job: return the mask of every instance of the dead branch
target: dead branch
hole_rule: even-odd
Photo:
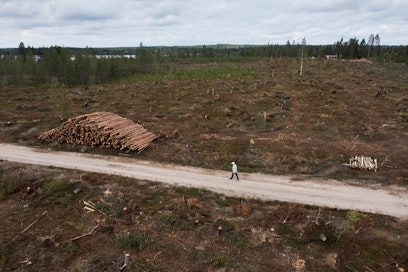
[[[393,154],[388,154],[390,155],[386,156],[384,160],[381,164],[382,167],[386,161],[390,161],[387,159]]]
[[[82,238],[86,236],[92,235],[92,234],[99,226],[98,224],[92,228],[89,232],[73,238],[72,237],[71,241],[74,241]]]
[[[115,221],[122,222],[123,222],[122,220],[115,218],[105,213],[96,207],[96,205],[92,202],[88,200],[89,201],[83,201],[84,207],[82,208],[88,212],[97,212],[103,215],[104,216],[109,218]]]
[[[41,215],[36,218],[31,224],[24,229],[21,233],[24,233],[25,232],[30,228],[36,223],[37,223],[38,220],[45,215],[48,211],[44,211]]]
[[[95,204],[90,201],[83,201],[84,205],[83,209],[87,210],[89,212],[95,212],[96,209]]]
[[[399,267],[399,265],[397,261],[398,260],[396,260],[392,257],[390,253],[388,253],[385,249],[384,252],[396,266]]]
[[[370,269],[368,266],[364,265],[363,266],[364,268],[371,272],[374,272],[374,270]]]
[[[36,223],[37,223],[39,219],[45,215],[48,211],[44,211],[41,215],[37,217],[34,221],[23,230],[22,230],[20,234],[16,235],[10,242],[6,244],[7,246],[14,242],[19,236],[19,235],[24,233],[29,229]]]
[[[314,222],[317,226],[319,223],[320,216],[322,209],[323,208],[319,207],[318,213]]]
[[[18,263],[20,264],[31,265],[32,264],[32,260],[28,258],[25,260]]]
[[[285,224],[289,218],[291,214],[291,211],[288,211],[286,218],[284,219],[282,223]]]

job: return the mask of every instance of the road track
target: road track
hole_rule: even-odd
[[[403,219],[408,219],[408,189],[394,186],[388,187],[378,185],[365,187],[332,180],[323,180],[308,178],[300,180],[291,176],[280,176],[255,173],[240,173],[240,181],[230,180],[230,172],[224,171],[174,165],[140,160],[119,156],[107,156],[70,152],[61,152],[9,144],[0,143],[0,160],[35,165],[49,166],[115,175],[182,186],[201,188],[230,196],[296,203],[310,205],[388,215]]]

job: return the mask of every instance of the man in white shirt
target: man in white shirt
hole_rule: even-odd
[[[233,179],[234,175],[236,176],[237,180],[239,180],[237,168],[237,166],[235,162],[231,162],[232,168],[232,174],[230,179]]]

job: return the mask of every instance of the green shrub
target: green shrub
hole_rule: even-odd
[[[116,237],[115,240],[115,244],[122,249],[132,249],[136,250],[141,251],[150,246],[156,242],[154,238],[152,238],[145,234],[141,233],[130,233],[125,235]]]
[[[50,180],[46,180],[42,183],[42,187],[44,191],[44,195],[48,200],[53,202],[55,204],[60,205],[64,207],[72,207],[73,196],[74,197],[78,197],[78,194],[74,194],[67,181],[58,179],[48,179]]]
[[[199,197],[203,196],[203,193],[207,191],[201,188],[187,187],[176,187],[175,190],[180,193],[184,194],[189,197]]]
[[[106,267],[108,267],[111,261],[110,259],[111,259],[107,254],[103,253],[99,254],[91,254],[93,255],[89,256],[88,261],[89,268],[93,270],[92,271],[98,270],[99,271],[106,271]]]
[[[346,215],[345,230],[349,230],[357,232],[356,233],[360,231],[364,228],[364,230],[366,230],[371,228],[373,224],[373,220],[371,216],[369,214],[365,214],[361,212],[357,211],[348,211]]]
[[[218,197],[216,199],[216,204],[220,205],[222,207],[228,207],[237,205],[238,202],[239,204],[239,200],[235,198],[222,195],[218,195]]]
[[[76,245],[70,242],[66,242],[68,243],[64,243],[59,246],[59,252],[65,256],[66,261],[71,261],[75,257],[78,252],[78,249]]]
[[[218,267],[223,266],[230,266],[234,264],[234,260],[229,256],[224,253],[220,252],[214,252],[213,255],[213,262],[214,266]]]
[[[181,214],[167,213],[163,213],[165,214],[160,214],[156,216],[155,215],[155,219],[159,221],[161,223],[167,226],[169,226],[175,229],[182,230],[186,230],[190,228],[191,227],[186,220],[186,218],[184,218],[186,215],[182,213]]]
[[[68,184],[66,181],[58,179],[52,179],[50,180],[45,180],[42,186],[43,187],[45,196],[49,197],[50,196],[58,197],[64,195],[68,189]]]
[[[2,176],[0,180],[0,200],[6,197],[7,196],[12,194],[27,186],[27,181],[23,180],[20,175],[16,174],[7,174],[9,175]]]

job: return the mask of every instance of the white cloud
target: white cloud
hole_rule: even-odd
[[[408,32],[405,28],[408,23],[408,0],[311,0],[307,1],[289,0],[276,1],[264,0],[131,0],[100,0],[96,2],[88,0],[0,0],[0,47],[17,47],[21,41],[28,45],[36,47],[58,45],[85,47],[124,46],[138,46],[141,41],[146,45],[187,45],[224,43],[247,44],[285,44],[287,40],[299,42],[305,37],[309,44],[331,44],[343,37],[345,41],[350,38],[367,39],[371,33],[380,34],[382,44],[408,44]]]

